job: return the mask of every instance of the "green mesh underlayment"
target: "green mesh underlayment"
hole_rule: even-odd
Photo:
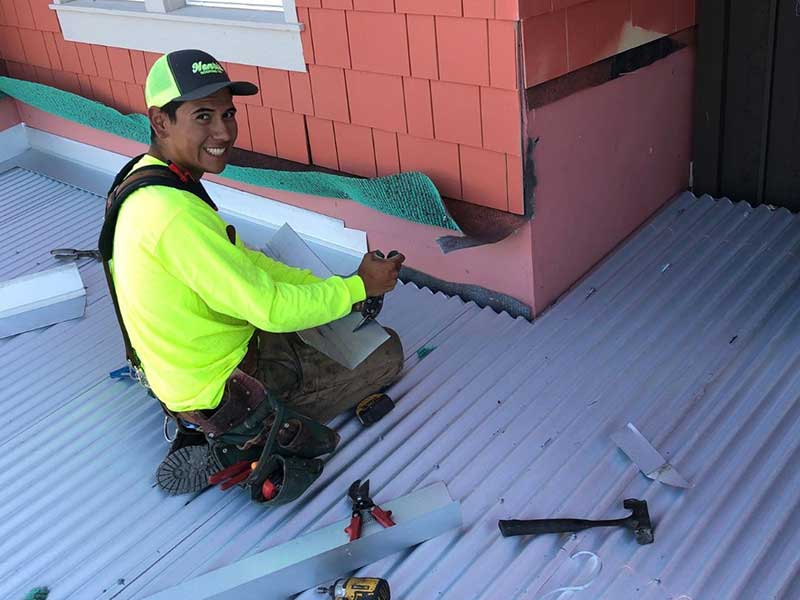
[[[434,346],[424,346],[419,348],[416,353],[419,360],[422,360],[434,351],[438,347]]]
[[[39,587],[32,590],[25,596],[24,600],[47,600],[50,590],[46,587]]]
[[[410,221],[457,231],[461,230],[446,211],[440,195],[432,181],[424,174],[415,172],[370,179],[363,179],[312,172],[290,172],[241,167],[229,165],[221,175],[231,180],[267,188],[339,199],[348,199],[384,213]],[[0,91],[28,105],[73,122],[149,145],[150,131],[147,117],[139,114],[123,115],[114,109],[86,98],[45,85],[6,77],[0,77]]]

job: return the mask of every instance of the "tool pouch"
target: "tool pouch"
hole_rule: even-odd
[[[323,471],[323,462],[316,457],[333,451],[338,443],[339,436],[327,427],[295,412],[282,404],[269,394],[266,402],[275,415],[256,468],[246,481],[252,500],[270,506],[276,506],[293,501],[305,492]],[[262,487],[266,479],[277,482],[277,494],[268,499],[264,498]]]
[[[335,431],[316,421],[300,414],[287,407],[283,407],[283,420],[278,424],[280,428],[276,437],[276,444],[275,451],[284,456],[295,456],[309,459],[319,457],[333,452],[339,443],[340,437]]]
[[[250,411],[242,423],[231,430],[216,437],[211,449],[219,466],[223,468],[241,461],[258,461],[257,467],[242,484],[250,490],[252,500],[272,506],[287,503],[299,497],[322,474],[323,464],[317,457],[334,451],[340,439],[335,431],[316,421],[298,413],[280,402],[264,388],[260,381],[240,371],[236,374],[239,387],[248,392],[248,398],[256,394],[260,401],[258,407]],[[277,494],[267,501],[262,494],[263,482],[269,478],[276,478],[279,484]]]
[[[278,454],[262,455],[255,471],[252,472],[247,482],[252,500],[266,506],[278,506],[294,501],[304,493],[323,472],[323,461],[319,459],[307,459],[296,457],[288,457]],[[268,479],[277,482],[277,493],[269,499],[265,499],[262,492],[263,482]]]

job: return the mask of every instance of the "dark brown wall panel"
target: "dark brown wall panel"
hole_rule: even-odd
[[[730,0],[700,0],[698,4],[698,20],[697,45],[698,49],[694,139],[693,137],[694,190],[699,193],[706,193],[716,196],[720,195],[721,134],[723,126],[723,116],[722,111],[724,100],[727,47],[728,16]]]
[[[766,176],[765,201],[774,204],[778,204],[800,212],[800,13],[800,7],[796,0],[780,0],[777,15],[774,73],[772,91],[769,136],[766,158]]]
[[[724,194],[736,200],[762,201],[765,146],[769,115],[769,99],[772,77],[772,59],[774,48],[774,6],[778,0],[738,0],[731,2],[728,35],[727,75],[724,114],[724,127],[722,136],[721,187]]]

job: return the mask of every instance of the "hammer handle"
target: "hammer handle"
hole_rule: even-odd
[[[501,533],[504,537],[575,532],[594,527],[617,526],[625,524],[626,519],[616,520],[593,520],[571,519],[563,519],[521,520],[502,520],[498,522]]]

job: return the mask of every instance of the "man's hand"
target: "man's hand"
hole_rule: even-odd
[[[401,266],[405,259],[405,256],[399,253],[387,259],[379,258],[374,252],[365,254],[359,267],[357,273],[363,280],[366,291],[368,297],[380,296],[392,290],[396,286]]]

